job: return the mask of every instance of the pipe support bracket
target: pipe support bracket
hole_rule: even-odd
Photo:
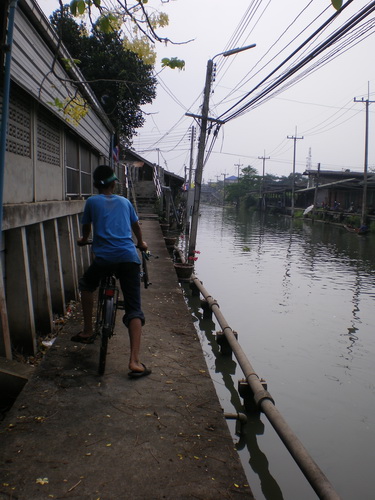
[[[261,391],[257,391],[254,395],[254,400],[258,408],[261,410],[261,402],[266,399],[270,400],[275,406],[275,403],[270,393],[266,390],[259,390]]]

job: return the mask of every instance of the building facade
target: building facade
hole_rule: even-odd
[[[38,336],[52,332],[55,317],[65,314],[67,302],[78,299],[77,278],[89,261],[88,249],[80,249],[75,245],[80,231],[79,219],[86,197],[92,194],[92,172],[99,163],[109,163],[111,158],[113,129],[88,85],[74,64],[64,67],[69,55],[39,7],[33,0],[6,1],[1,3],[1,39],[3,50],[8,44],[7,35],[13,27],[10,75],[2,63],[0,86],[0,104],[3,118],[3,109],[9,107],[6,125],[6,146],[4,163],[2,235],[1,244],[0,303],[1,320],[0,355],[11,360],[15,352],[30,354],[36,353]],[[80,104],[85,108],[79,120],[75,120],[74,112]],[[10,96],[7,102],[6,87],[7,75],[10,79]],[[14,24],[10,26],[11,8],[14,15]],[[72,113],[64,113],[70,104]],[[2,62],[7,59],[4,49]]]

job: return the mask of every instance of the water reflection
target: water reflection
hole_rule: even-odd
[[[212,316],[210,312],[206,312],[202,309],[200,297],[192,295],[187,284],[184,288],[191,314],[196,318],[199,327],[198,332],[201,337],[201,341],[203,345],[207,344],[211,350],[204,353],[210,360],[214,360],[216,374],[220,374],[222,378],[222,382],[230,394],[230,401],[236,413],[244,413],[245,409],[243,405],[236,386],[234,384],[234,377],[237,364],[231,356],[226,356],[222,355],[216,340],[216,323],[212,320]],[[249,464],[254,472],[259,477],[261,488],[265,499],[270,500],[283,500],[281,489],[269,470],[269,464],[266,456],[259,447],[256,436],[264,434],[264,425],[260,419],[260,414],[256,412],[252,413],[247,413],[248,420],[244,425],[237,424],[238,432],[236,432],[239,439],[235,444],[236,449],[239,451],[247,448],[249,455]]]
[[[199,222],[197,249],[201,251],[195,269],[206,288],[218,301],[225,317],[232,328],[238,331],[240,344],[258,372],[267,379],[271,393],[281,407],[281,412],[303,443],[343,497],[372,500],[371,492],[375,485],[371,468],[375,438],[374,358],[375,354],[375,320],[373,312],[375,293],[375,235],[361,237],[337,227],[282,218],[211,207],[201,207],[202,215]],[[255,416],[249,422],[237,443],[243,463],[259,480],[259,490],[250,482],[257,499],[302,498],[314,498],[304,483],[304,477],[300,480],[275,443],[278,438]],[[208,364],[223,407],[228,411],[243,411],[235,384],[242,375],[233,359],[229,361],[219,353],[214,337],[215,321],[204,318],[199,298],[190,306],[197,321]],[[373,483],[372,489],[364,486]]]

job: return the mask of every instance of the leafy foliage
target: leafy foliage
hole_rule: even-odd
[[[77,126],[82,118],[87,114],[90,108],[85,100],[81,96],[77,95],[78,96],[64,98],[64,102],[57,98],[54,99],[54,101],[49,103],[55,106],[64,116],[64,118],[67,122]]]
[[[166,13],[155,10],[146,10],[147,0],[135,0],[131,3],[115,0],[110,3],[99,0],[72,0],[70,3],[70,12],[74,17],[88,15],[90,20],[96,17],[96,25],[99,31],[108,34],[121,32],[121,36],[126,42],[129,47],[134,45],[136,52],[139,57],[143,58],[144,53],[149,61],[149,53],[154,42],[166,42],[170,41],[168,38],[160,37],[157,32],[158,29],[166,27],[169,23],[169,19]],[[138,41],[142,41],[141,45]]]
[[[151,64],[146,64],[132,51],[128,49],[121,39],[117,36],[117,32],[103,33],[97,23],[89,34],[85,23],[77,24],[66,6],[63,11],[55,11],[51,17],[51,23],[57,30],[63,42],[74,60],[80,60],[80,69],[101,103],[104,110],[120,135],[131,141],[132,136],[136,134],[136,129],[142,126],[145,121],[140,107],[147,103],[151,103],[156,94],[156,80],[153,76]]]
[[[163,58],[161,62],[162,62],[162,67],[169,67],[172,69],[178,68],[179,70],[183,70],[185,67],[185,62],[175,57],[170,58],[172,59],[167,58]]]
[[[236,182],[225,187],[226,193],[225,199],[230,202],[238,202],[242,199],[249,199],[247,200],[250,204],[251,199],[255,199],[256,194],[259,192],[260,183],[260,179],[255,168],[251,166],[248,166],[241,170],[242,176]]]
[[[342,2],[343,4],[342,0],[331,0],[333,7],[337,10],[339,10],[342,6]]]

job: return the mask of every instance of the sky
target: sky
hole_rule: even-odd
[[[237,176],[241,169],[250,165],[262,175],[263,165],[266,173],[280,176],[292,173],[295,146],[295,171],[301,173],[320,164],[322,170],[340,170],[363,171],[365,154],[366,104],[363,100],[375,101],[375,67],[373,60],[375,45],[375,20],[373,12],[364,21],[310,63],[315,65],[314,71],[303,73],[309,66],[305,66],[286,81],[287,87],[252,106],[244,113],[230,119],[229,109],[238,110],[240,99],[244,104],[307,55],[371,2],[364,0],[343,1],[348,5],[327,28],[287,62],[257,90],[253,90],[336,12],[327,0],[235,0],[229,4],[223,0],[172,0],[162,3],[158,0],[148,0],[148,8],[166,12],[169,16],[169,26],[159,31],[159,36],[168,37],[173,43],[157,45],[157,61],[155,69],[159,83],[156,98],[152,104],[143,107],[146,119],[145,124],[133,141],[133,149],[145,158],[180,176],[184,175],[190,163],[191,127],[195,127],[199,137],[199,123],[184,113],[200,115],[208,60],[213,58],[217,66],[209,102],[209,116],[215,118],[222,116],[229,120],[221,126],[203,170],[204,182],[223,180],[225,176]],[[369,105],[369,142],[368,167],[375,167],[375,102]],[[162,57],[177,57],[185,61],[184,71],[161,68]],[[58,0],[38,0],[39,4],[47,16],[58,7]],[[246,46],[254,43],[256,47],[225,58],[216,55],[233,48]],[[194,140],[193,169],[196,161],[198,141]],[[210,134],[207,145],[212,145]]]

